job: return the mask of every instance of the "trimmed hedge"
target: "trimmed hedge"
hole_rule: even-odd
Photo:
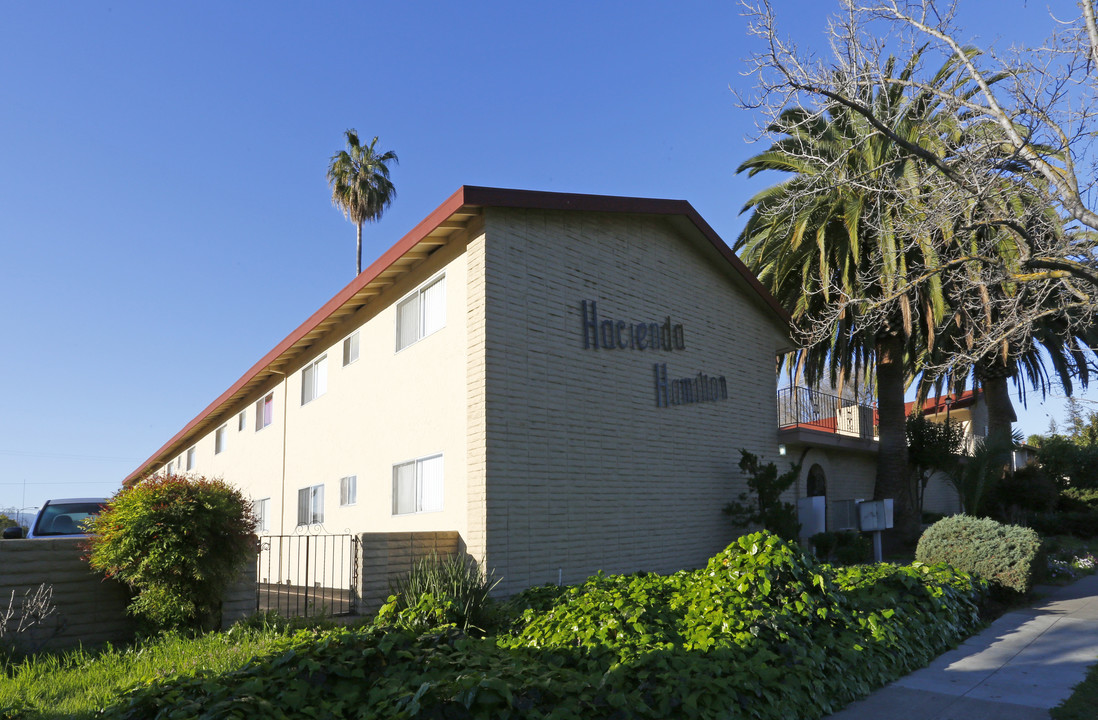
[[[926,530],[920,538],[916,552],[916,561],[928,563],[947,563],[961,571],[978,574],[993,584],[1024,594],[1030,590],[1038,577],[1042,564],[1040,536],[1031,528],[1003,524],[987,518],[980,518],[964,515],[956,515],[939,521]]]
[[[701,570],[670,575],[597,576],[564,591],[535,588],[514,598],[511,629],[492,638],[473,638],[453,628],[420,634],[384,626],[297,634],[277,652],[232,673],[171,679],[136,688],[100,716],[107,719],[204,718],[506,718],[751,718],[767,720],[822,717],[926,662],[979,627],[975,604],[987,583],[943,566],[868,566],[837,569],[816,563],[795,546],[765,532],[739,538]]]

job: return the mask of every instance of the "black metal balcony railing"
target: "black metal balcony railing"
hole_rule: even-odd
[[[789,387],[778,390],[777,403],[779,429],[799,428],[875,440],[877,435],[876,410],[872,405],[857,404],[839,397],[803,387]]]

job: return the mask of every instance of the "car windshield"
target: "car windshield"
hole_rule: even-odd
[[[102,507],[97,503],[61,503],[46,506],[38,518],[33,531],[33,536],[67,535],[80,534],[84,533],[82,522],[90,516],[97,515]]]

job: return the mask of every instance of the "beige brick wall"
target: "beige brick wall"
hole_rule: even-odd
[[[737,466],[741,446],[766,457],[776,456],[775,352],[788,341],[776,319],[715,252],[690,231],[683,235],[666,220],[641,216],[503,209],[487,211],[484,262],[486,395],[485,400],[486,562],[502,579],[499,591],[506,594],[533,584],[578,581],[595,572],[667,571],[701,565],[733,538],[733,530],[719,509],[745,487]],[[670,322],[684,326],[686,350],[585,349],[581,304],[595,300],[600,318],[633,322]],[[656,408],[654,365],[666,363],[669,377],[725,376],[730,397],[726,400]]]
[[[466,548],[458,532],[444,532],[392,533],[363,533],[359,535],[361,558],[359,595],[360,601],[359,614],[375,614],[390,594],[390,583],[400,576],[409,572],[416,560],[433,554],[439,556],[465,553]]]

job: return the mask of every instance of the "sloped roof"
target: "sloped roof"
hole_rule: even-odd
[[[123,484],[129,485],[171,459],[220,419],[219,412],[225,405],[239,401],[288,367],[317,340],[338,323],[364,306],[400,277],[417,266],[436,250],[448,243],[451,236],[465,229],[471,219],[489,207],[636,214],[663,216],[692,227],[725,259],[732,269],[774,314],[777,321],[787,328],[791,319],[780,304],[688,202],[677,200],[546,192],[471,186],[463,186],[265,355],[238,380],[123,480]]]

